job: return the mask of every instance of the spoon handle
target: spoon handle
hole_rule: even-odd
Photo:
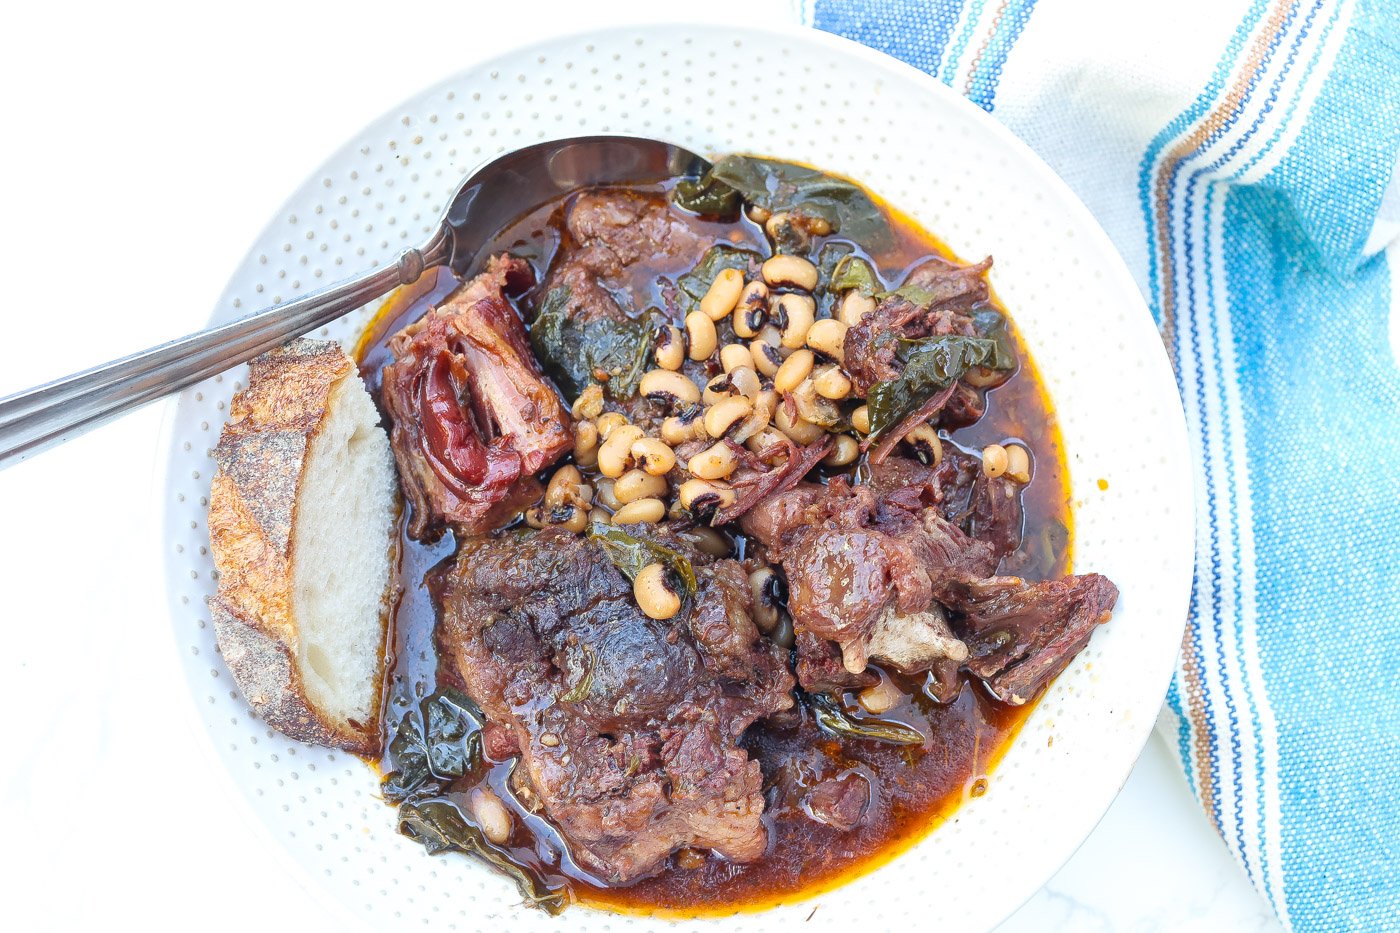
[[[399,286],[415,281],[426,269],[447,263],[451,247],[449,230],[441,229],[424,250],[408,249],[395,262],[296,299],[99,366],[0,399],[0,470],[63,442],[124,413],[224,371],[325,324]]]

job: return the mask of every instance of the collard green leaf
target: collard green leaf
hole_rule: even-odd
[[[492,847],[478,828],[467,821],[455,805],[445,800],[431,800],[405,804],[399,809],[399,832],[423,845],[429,854],[436,855],[445,852],[461,852],[484,860],[514,880],[522,895],[528,903],[553,915],[560,913],[569,903],[568,891],[563,887],[552,887],[542,878],[527,869],[508,860],[505,855]]]
[[[634,536],[615,526],[595,522],[589,529],[588,536],[599,543],[611,562],[630,580],[635,580],[637,574],[649,564],[662,563],[670,569],[681,585],[684,598],[693,597],[697,590],[698,584],[692,563],[685,555],[652,541]]]
[[[878,741],[898,745],[922,745],[927,740],[921,732],[903,723],[866,717],[858,719],[848,714],[829,693],[805,695],[818,725],[824,730],[837,736]]]
[[[906,364],[899,378],[875,383],[867,395],[870,416],[871,436],[877,436],[915,411],[938,392],[948,388],[974,366],[1005,367],[993,365],[999,361],[998,346],[992,339],[954,335],[946,335],[913,340],[899,338],[897,356]]]
[[[742,197],[738,191],[707,174],[697,179],[684,179],[677,184],[673,192],[673,200],[676,205],[701,216],[725,222],[737,221],[742,205]]]
[[[837,269],[844,260],[854,252],[854,246],[845,242],[829,240],[822,245],[817,257],[818,283],[814,295],[817,302],[817,311],[818,317],[834,316],[834,309],[838,296],[838,290],[833,285],[833,278]]]
[[[389,756],[394,769],[383,778],[380,789],[387,800],[400,802],[416,795],[438,793],[449,783],[481,766],[480,710],[465,695],[451,690],[443,690],[433,694],[422,701],[418,710],[405,715],[389,747]]]
[[[624,400],[634,395],[641,377],[646,369],[652,344],[653,328],[649,320],[620,320],[610,317],[600,317],[582,324],[568,310],[570,291],[566,288],[554,288],[546,295],[530,327],[530,340],[536,356],[548,375],[554,379],[568,399],[573,400],[591,383],[598,381],[597,372],[607,373],[604,389],[615,399]]]
[[[848,255],[837,264],[830,278],[829,287],[831,291],[838,293],[855,290],[868,297],[872,297],[882,291],[882,285],[876,272],[872,265],[860,256]]]
[[[895,289],[876,293],[875,297],[880,300],[898,297],[906,300],[913,304],[921,307],[931,305],[938,297],[936,293],[922,285],[914,284],[907,284]]]
[[[739,193],[745,201],[773,212],[799,211],[826,219],[835,231],[877,253],[893,243],[893,234],[885,215],[865,191],[853,183],[801,165],[744,155],[730,155],[722,158],[702,177],[700,184],[722,192],[720,185]]]
[[[990,368],[998,370],[1008,370],[1016,368],[1017,360],[1012,340],[1006,330],[1006,319],[1001,312],[990,308],[973,313],[973,323],[980,336],[993,342],[995,347],[990,360],[986,365]]]

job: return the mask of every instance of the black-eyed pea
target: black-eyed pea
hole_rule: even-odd
[[[751,400],[755,398],[762,388],[762,381],[752,366],[744,365],[735,368],[732,372],[728,373],[730,384],[737,393]]]
[[[837,319],[849,327],[855,326],[868,314],[874,310],[877,304],[874,298],[865,295],[853,288],[844,295],[838,308]]]
[[[545,506],[551,508],[563,505],[587,505],[591,498],[591,489],[585,485],[580,471],[575,465],[567,464],[558,469],[551,478],[546,488],[544,499]],[[588,489],[586,497],[583,490]]]
[[[815,360],[814,355],[809,349],[799,349],[792,353],[781,365],[773,376],[774,384],[774,389],[780,393],[792,392],[806,379],[813,369]]]
[[[770,287],[794,287],[810,292],[815,288],[818,280],[818,270],[810,261],[798,256],[787,254],[782,254],[771,257],[762,264],[762,276]]]
[[[652,524],[659,523],[665,517],[666,508],[661,499],[653,497],[647,497],[634,500],[623,505],[613,516],[613,524],[620,524],[643,523]]]
[[[595,486],[595,499],[598,504],[614,511],[621,507],[622,503],[617,499],[614,493],[614,480],[609,478],[603,478],[596,481]]]
[[[598,469],[603,475],[615,479],[623,475],[631,461],[630,449],[632,444],[643,436],[642,430],[635,425],[625,424],[612,430],[599,448],[598,457]]]
[[[485,837],[493,844],[502,845],[506,843],[512,834],[513,820],[509,811],[495,793],[487,788],[478,788],[472,792],[469,798],[469,807],[473,819]]]
[[[860,691],[857,698],[861,706],[867,711],[873,714],[881,714],[887,712],[899,703],[903,695],[893,681],[886,677],[882,677],[879,683]]]
[[[558,525],[576,534],[582,533],[588,527],[589,513],[587,508],[574,505],[566,505],[552,511],[549,516],[551,524]]]
[[[780,614],[778,604],[781,598],[782,581],[771,568],[764,567],[749,574],[748,580],[751,592],[751,615],[757,627],[765,634],[772,632],[778,622]]]
[[[814,323],[806,334],[806,346],[839,362],[844,361],[844,345],[847,329],[846,325],[836,319],[824,319]]]
[[[706,360],[716,351],[718,339],[714,321],[704,313],[697,310],[689,313],[685,319],[687,338],[689,346],[688,353],[690,360],[701,361]]]
[[[699,388],[685,374],[664,369],[653,369],[644,374],[639,384],[639,393],[651,401],[663,405],[671,410],[683,405],[699,402],[701,396]]]
[[[727,443],[721,440],[712,446],[690,458],[688,465],[689,472],[696,478],[709,480],[724,479],[731,475],[737,467],[737,456]]]
[[[593,421],[584,420],[574,422],[574,459],[581,467],[590,468],[596,465],[596,459],[599,442],[599,436],[597,426]]]
[[[821,426],[797,416],[793,416],[789,414],[787,405],[781,404],[777,407],[772,423],[789,438],[794,442],[803,445],[814,443],[826,434],[825,430]]]
[[[701,399],[706,406],[713,406],[726,399],[740,394],[733,384],[730,374],[724,373],[712,377],[706,385],[702,394]]]
[[[1024,484],[1029,482],[1031,469],[1029,454],[1026,448],[1018,444],[1005,445],[1007,453],[1007,466],[1006,475],[1015,482]]]
[[[709,522],[718,510],[733,504],[736,499],[733,489],[724,484],[700,479],[691,479],[683,483],[678,489],[677,502],[700,522]]]
[[[982,468],[985,475],[990,478],[997,478],[1003,475],[1008,471],[1009,459],[1007,448],[998,444],[985,446],[982,452]]]
[[[695,439],[702,439],[707,436],[704,431],[703,418],[700,407],[696,405],[692,410],[682,415],[668,417],[663,421],[660,431],[662,441],[673,447]]]
[[[634,582],[634,598],[640,610],[651,619],[664,620],[672,618],[680,611],[681,599],[668,579],[667,567],[660,563],[654,563],[646,566],[638,572]]]
[[[920,424],[904,437],[904,442],[911,447],[920,461],[927,465],[936,466],[941,462],[943,455],[941,441],[933,427],[927,424]]]
[[[738,269],[723,269],[717,274],[710,287],[699,303],[699,310],[707,315],[713,323],[720,321],[734,310],[744,288],[743,273]]]
[[[838,401],[846,399],[851,394],[852,384],[850,379],[839,366],[831,365],[824,368],[812,377],[813,385],[818,395],[828,399]]]
[[[710,437],[721,438],[737,423],[746,418],[752,411],[753,405],[746,397],[739,395],[722,400],[708,409],[705,415],[705,428]]]
[[[684,337],[682,330],[677,326],[669,324],[660,328],[657,335],[654,353],[654,358],[658,367],[665,370],[675,371],[681,368],[685,360],[686,352]]]
[[[831,451],[821,462],[825,465],[831,467],[844,467],[854,462],[859,453],[859,443],[850,434],[840,434],[835,436],[834,445]]]
[[[671,447],[660,439],[643,437],[634,442],[629,450],[635,463],[647,473],[654,476],[665,476],[676,464],[676,457]]]
[[[796,349],[803,346],[815,320],[815,302],[808,296],[787,293],[780,296],[778,302],[782,346],[789,349]]]
[[[745,339],[753,338],[763,326],[767,316],[770,292],[766,284],[760,281],[753,281],[745,287],[733,312],[732,326],[736,335]]]
[[[856,430],[862,434],[869,434],[870,430],[870,411],[868,405],[863,404],[854,410],[850,416],[851,424]]]
[[[760,375],[771,378],[775,375],[784,361],[777,347],[760,338],[756,338],[750,342],[749,346],[754,368]]]
[[[720,351],[720,361],[724,372],[729,373],[740,367],[752,367],[753,360],[749,349],[745,344],[731,343],[722,347]]]
[[[653,475],[639,468],[634,468],[628,470],[615,480],[613,491],[615,498],[624,505],[643,498],[657,498],[667,494],[669,487],[664,475]]]
[[[777,445],[785,445],[788,440],[785,434],[774,427],[769,427],[759,431],[748,439],[745,443],[745,447],[753,453],[760,453]],[[776,411],[782,407],[779,405],[775,410],[775,418]]]

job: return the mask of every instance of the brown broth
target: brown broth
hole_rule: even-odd
[[[511,762],[492,764],[485,779],[514,813],[517,827],[502,852],[551,882],[569,884],[578,902],[621,912],[691,917],[752,911],[813,896],[884,864],[923,838],[969,797],[995,791],[987,777],[1035,704],[1012,708],[995,702],[981,685],[967,677],[956,701],[941,707],[922,691],[922,679],[896,678],[907,693],[902,703],[882,716],[917,727],[929,739],[922,747],[901,747],[866,741],[838,741],[820,730],[805,711],[798,725],[779,728],[760,723],[749,730],[742,743],[762,767],[768,787],[769,850],[761,860],[744,865],[709,856],[699,868],[681,869],[673,860],[663,872],[623,887],[608,886],[574,866],[558,833],[519,803],[509,788]],[[1024,533],[1022,547],[1004,560],[1000,571],[1037,579],[1062,575],[1070,570],[1071,530],[1067,465],[1054,413],[1029,353],[1008,315],[1008,330],[1016,345],[1021,366],[1007,383],[987,393],[987,412],[977,423],[952,433],[951,441],[970,451],[995,442],[1022,442],[1034,455],[1033,479],[1023,491]],[[432,630],[437,617],[424,577],[456,552],[451,533],[431,547],[409,539],[402,519],[387,718],[393,724],[437,686]],[[443,269],[392,296],[364,333],[356,349],[363,377],[377,398],[382,367],[392,360],[387,339],[444,297],[462,281]],[[810,819],[799,805],[800,789],[851,768],[871,778],[874,791],[865,821],[846,833]],[[541,280],[560,245],[564,204],[558,203],[528,214],[505,229],[483,250],[467,277],[479,270],[491,254],[508,251],[531,260]],[[891,249],[870,258],[888,283],[899,283],[908,269],[930,255],[956,258],[946,246],[905,215],[881,203],[898,235]],[[757,226],[745,220],[733,225],[694,221],[704,235],[767,252],[766,242]],[[654,279],[687,271],[652,267],[633,284],[635,308],[663,307]],[[540,296],[531,292],[520,303],[529,309]],[[471,789],[453,787],[453,798]]]

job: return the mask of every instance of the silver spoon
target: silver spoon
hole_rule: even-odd
[[[589,136],[539,143],[502,156],[469,175],[451,199],[438,228],[424,247],[406,250],[392,263],[295,300],[0,399],[0,470],[65,441],[126,412],[226,370],[327,323],[399,287],[416,281],[426,270],[446,264],[461,275],[487,241],[509,221],[571,191],[599,184],[638,184],[703,172],[710,163],[688,150],[652,139],[615,136]]]

